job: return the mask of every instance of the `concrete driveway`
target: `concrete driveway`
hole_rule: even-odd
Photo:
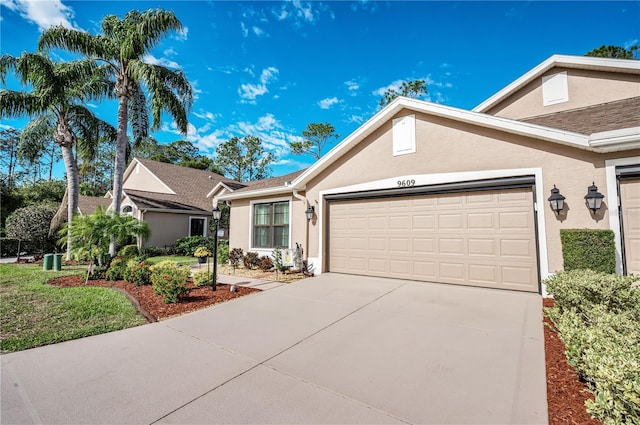
[[[540,296],[534,294],[332,274],[325,274],[159,323],[2,356],[1,423],[134,423],[138,424],[169,423],[455,423],[547,423],[544,353]]]

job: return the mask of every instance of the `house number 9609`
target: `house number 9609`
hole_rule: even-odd
[[[398,187],[410,187],[415,186],[416,181],[414,180],[416,179],[407,179],[405,180],[398,180],[397,183]]]

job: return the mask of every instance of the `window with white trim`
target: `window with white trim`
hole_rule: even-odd
[[[133,214],[133,207],[130,205],[126,205],[122,207],[121,211],[121,215],[125,215],[132,216]]]
[[[190,217],[189,230],[189,236],[206,236],[206,218]]]
[[[252,245],[253,248],[276,248],[280,247],[289,248],[289,226],[290,216],[289,212],[290,206],[289,200],[269,203],[259,203],[253,204]]]

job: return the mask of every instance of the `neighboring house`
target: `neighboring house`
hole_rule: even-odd
[[[79,195],[78,204],[78,210],[79,214],[84,215],[90,215],[92,214],[101,207],[106,210],[110,206],[111,202],[110,192],[108,197],[99,197]]]
[[[174,245],[177,239],[188,236],[212,236],[209,230],[215,194],[222,194],[234,189],[244,187],[243,184],[209,171],[199,170],[151,160],[134,158],[124,173],[123,192],[123,199],[121,207],[121,214],[126,214],[148,223],[151,231],[150,237],[139,243],[140,245],[162,247]]]
[[[560,228],[612,229],[615,233],[618,273],[640,273],[640,61],[554,55],[471,111],[407,98],[395,99],[305,171],[249,184],[243,188],[231,188],[215,197],[231,206],[230,247],[269,255],[275,247],[291,247],[302,244],[316,273],[333,272],[429,281],[546,293],[540,281],[563,268]],[[585,204],[585,195],[593,182],[604,197],[602,208],[593,213]],[[556,214],[547,199],[555,185],[566,198],[564,209]],[[313,219],[307,222],[305,210],[314,209]]]

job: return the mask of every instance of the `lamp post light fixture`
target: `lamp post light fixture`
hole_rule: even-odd
[[[588,187],[588,192],[584,198],[586,201],[589,208],[595,214],[597,210],[601,208],[604,196],[599,192],[597,187],[593,181],[593,184]]]
[[[215,226],[214,235],[214,242],[213,265],[213,269],[212,290],[216,292],[217,274],[217,268],[218,246],[218,229],[219,221],[221,217],[221,211],[217,206],[213,209],[212,213]]]
[[[561,195],[559,189],[558,190],[555,185],[551,191],[551,196],[547,199],[550,203],[551,208],[557,215],[563,210],[565,197]]]
[[[315,212],[315,210],[314,206],[310,205],[309,206],[305,212],[306,217],[309,222],[313,217]]]

